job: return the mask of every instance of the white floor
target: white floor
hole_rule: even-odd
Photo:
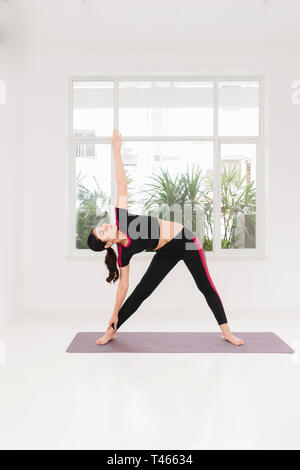
[[[235,313],[230,315],[230,324],[233,331],[273,331],[296,350],[295,354],[81,354],[66,354],[65,349],[77,331],[104,331],[109,315],[83,312],[26,313],[0,331],[0,449],[249,449],[300,449],[300,405],[300,312],[288,313]],[[121,328],[125,331],[218,331],[218,326],[208,312],[200,315],[177,312],[155,313],[141,309]]]

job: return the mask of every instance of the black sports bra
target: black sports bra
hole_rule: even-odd
[[[128,240],[128,244],[125,246],[118,244],[118,265],[121,267],[128,265],[132,256],[147,249],[153,249],[158,245],[160,236],[160,228],[158,218],[145,215],[137,215],[129,213],[127,209],[115,207],[115,216],[118,229],[125,234]]]

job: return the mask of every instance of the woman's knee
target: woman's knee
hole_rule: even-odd
[[[149,297],[153,290],[148,286],[141,285],[141,286],[138,285],[134,290],[128,299],[130,298],[131,302],[134,303],[140,303],[148,297]]]
[[[200,285],[198,285],[198,287],[199,289],[205,297],[209,297],[217,295],[215,290],[214,289],[211,285],[210,283],[204,283]]]

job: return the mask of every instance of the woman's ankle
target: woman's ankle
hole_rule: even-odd
[[[111,333],[116,332],[116,330],[111,326],[108,328],[107,328],[106,332]]]
[[[222,333],[223,333],[224,336],[227,336],[232,335],[232,334],[229,328],[228,323],[224,323],[224,324],[219,325]]]

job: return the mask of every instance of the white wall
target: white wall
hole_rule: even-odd
[[[23,202],[24,198],[23,189],[25,146],[24,133],[25,99],[24,89],[25,81],[25,31],[24,10],[17,0],[12,6],[1,1],[0,8],[0,80],[5,81],[6,95],[6,104],[0,104],[0,189],[1,211],[0,245],[1,249],[0,272],[0,326],[6,323],[23,310],[22,271],[23,267],[22,262],[24,243],[22,236],[24,229],[24,206]]]
[[[263,182],[266,197],[265,236],[268,259],[252,260],[211,260],[208,267],[226,310],[299,309],[298,282],[299,251],[298,246],[300,227],[298,218],[299,196],[298,186],[300,165],[299,152],[299,130],[300,106],[291,103],[291,83],[300,77],[300,59],[298,18],[299,2],[292,0],[288,9],[278,0],[272,2],[227,0],[234,8],[230,16],[224,1],[202,2],[171,0],[163,1],[153,0],[148,6],[136,0],[103,2],[72,0],[17,0],[1,3],[1,9],[9,7],[13,13],[9,40],[1,43],[1,78],[7,81],[7,105],[0,106],[1,144],[1,183],[2,221],[0,245],[2,250],[0,277],[2,323],[10,319],[21,310],[55,310],[59,309],[112,311],[115,287],[105,283],[106,267],[99,261],[70,260],[66,258],[67,202],[67,116],[67,79],[69,75],[181,75],[219,73],[231,74],[266,73],[266,122],[267,126],[265,178]],[[204,298],[196,289],[192,278],[181,261],[147,302],[148,308],[207,308]],[[131,288],[137,283],[149,262],[140,255],[133,260],[131,270]],[[25,4],[26,22],[21,16]],[[22,40],[27,26],[26,43]],[[24,150],[26,129],[26,155]]]
[[[52,51],[42,52],[37,50],[31,55],[29,84],[30,102],[30,146],[28,150],[27,177],[26,221],[25,308],[29,310],[42,309],[105,309],[112,311],[114,288],[104,281],[106,270],[102,262],[69,260],[65,258],[67,177],[67,75],[151,74],[156,75],[216,73],[265,73],[266,79],[267,136],[266,143],[267,148],[264,186],[266,195],[265,234],[268,260],[211,260],[208,265],[211,275],[227,310],[284,309],[300,309],[300,300],[298,293],[298,269],[300,258],[298,246],[300,226],[296,213],[300,200],[297,187],[300,168],[299,151],[299,130],[300,106],[291,104],[291,82],[300,77],[299,53],[268,53],[221,54],[95,54]],[[198,304],[200,309],[207,308],[204,300],[195,288],[192,278],[181,262],[146,303],[153,308],[193,308]],[[131,265],[132,287],[136,284],[147,266],[147,261],[136,256]]]

